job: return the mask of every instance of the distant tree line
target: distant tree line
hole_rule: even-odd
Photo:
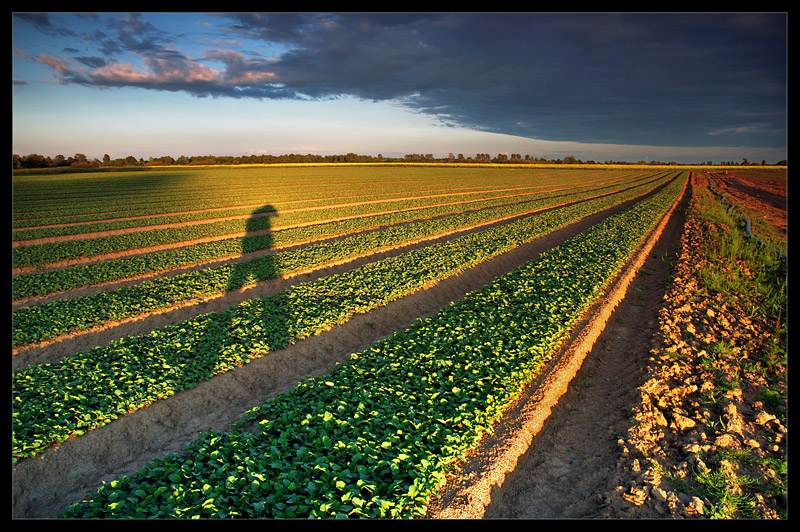
[[[288,163],[376,163],[387,162],[468,163],[554,164],[566,164],[669,165],[678,165],[673,162],[651,161],[617,161],[607,160],[601,163],[591,160],[583,161],[569,154],[562,159],[554,159],[528,155],[499,153],[494,156],[488,153],[478,153],[474,156],[455,155],[450,152],[447,157],[435,157],[431,154],[412,153],[401,157],[384,157],[381,153],[376,156],[351,153],[332,155],[305,154],[220,156],[211,155],[189,156],[182,155],[176,158],[171,156],[151,157],[146,160],[132,156],[113,159],[107,154],[100,160],[96,158],[90,159],[83,154],[77,153],[69,158],[59,154],[54,157],[32,154],[21,156],[16,154],[12,155],[14,169],[41,168],[122,168],[155,166],[271,164]],[[766,166],[767,162],[762,160],[760,164],[749,162],[745,157],[741,163],[722,161],[718,166]],[[695,164],[714,166],[711,160]],[[776,166],[786,166],[786,161],[779,161]]]

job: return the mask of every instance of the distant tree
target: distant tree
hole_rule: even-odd
[[[90,167],[92,163],[90,163],[85,155],[80,153],[76,153],[69,164],[69,166],[79,168],[83,168]]]

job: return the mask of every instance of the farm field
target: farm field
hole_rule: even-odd
[[[620,302],[628,283],[681,198],[691,189],[690,171],[670,168],[618,168],[411,167],[399,166],[219,167],[14,176],[12,251],[12,507],[16,517],[423,517],[444,485],[526,389],[547,389],[546,374],[575,374],[559,365],[586,352],[571,353],[575,337],[590,329],[596,335],[605,323],[585,323]],[[767,232],[771,217],[765,215],[752,229],[785,251],[785,231]],[[721,179],[731,194],[749,190]],[[762,201],[777,204],[764,184]]]
[[[731,213],[708,186],[713,179],[717,189],[758,176],[766,186],[785,190],[786,176],[781,170],[732,169],[727,172],[692,172],[689,195],[634,281],[578,373],[500,493],[495,493],[483,516],[493,518],[544,518],[683,519],[718,518],[779,519],[787,517],[787,437],[786,264],[773,250],[757,245],[744,233],[741,215],[750,215],[758,197],[738,195]],[[773,230],[786,226],[786,210],[772,212]],[[549,449],[566,449],[564,453],[550,453]],[[755,233],[764,242],[765,234]]]

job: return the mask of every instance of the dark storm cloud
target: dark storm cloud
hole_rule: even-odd
[[[95,54],[74,54],[74,58],[90,70],[69,69],[59,64],[62,79],[78,83],[109,86],[128,85],[202,95],[263,98],[333,98],[341,96],[399,101],[413,110],[439,116],[444,123],[533,138],[590,142],[698,146],[739,144],[785,146],[786,124],[786,14],[426,14],[239,13],[222,16],[227,34],[264,43],[264,52],[279,43],[285,51],[272,60],[264,57],[270,54],[227,49],[207,49],[201,57],[185,56],[177,38],[136,15],[117,16],[94,37],[106,64]],[[138,53],[149,70],[145,72],[110,60],[123,52]],[[30,17],[30,22],[49,32],[59,31],[48,18]]]
[[[651,15],[608,14],[604,15],[499,14],[422,15],[236,15],[230,29],[243,35],[284,42],[292,47],[273,68],[284,85],[314,98],[346,93],[368,99],[399,99],[416,110],[437,114],[464,125],[490,131],[549,139],[597,142],[708,145],[721,139],[710,132],[738,127],[738,139],[749,129],[757,132],[762,143],[781,144],[785,135],[786,39],[784,15],[659,14]]]
[[[50,16],[46,13],[15,13],[14,17],[20,20],[22,20],[32,25],[39,31],[48,35],[73,36],[76,34],[68,28],[63,26],[53,24]]]
[[[101,68],[107,65],[108,61],[104,57],[94,56],[75,56],[74,59],[80,63],[90,68]]]

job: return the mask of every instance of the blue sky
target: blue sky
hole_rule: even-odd
[[[140,157],[277,153],[449,154],[517,153],[558,158],[571,154],[585,160],[655,160],[684,162],[764,160],[771,164],[787,158],[787,13],[599,13],[595,14],[517,13],[13,13],[12,108],[13,153],[22,154]]]

